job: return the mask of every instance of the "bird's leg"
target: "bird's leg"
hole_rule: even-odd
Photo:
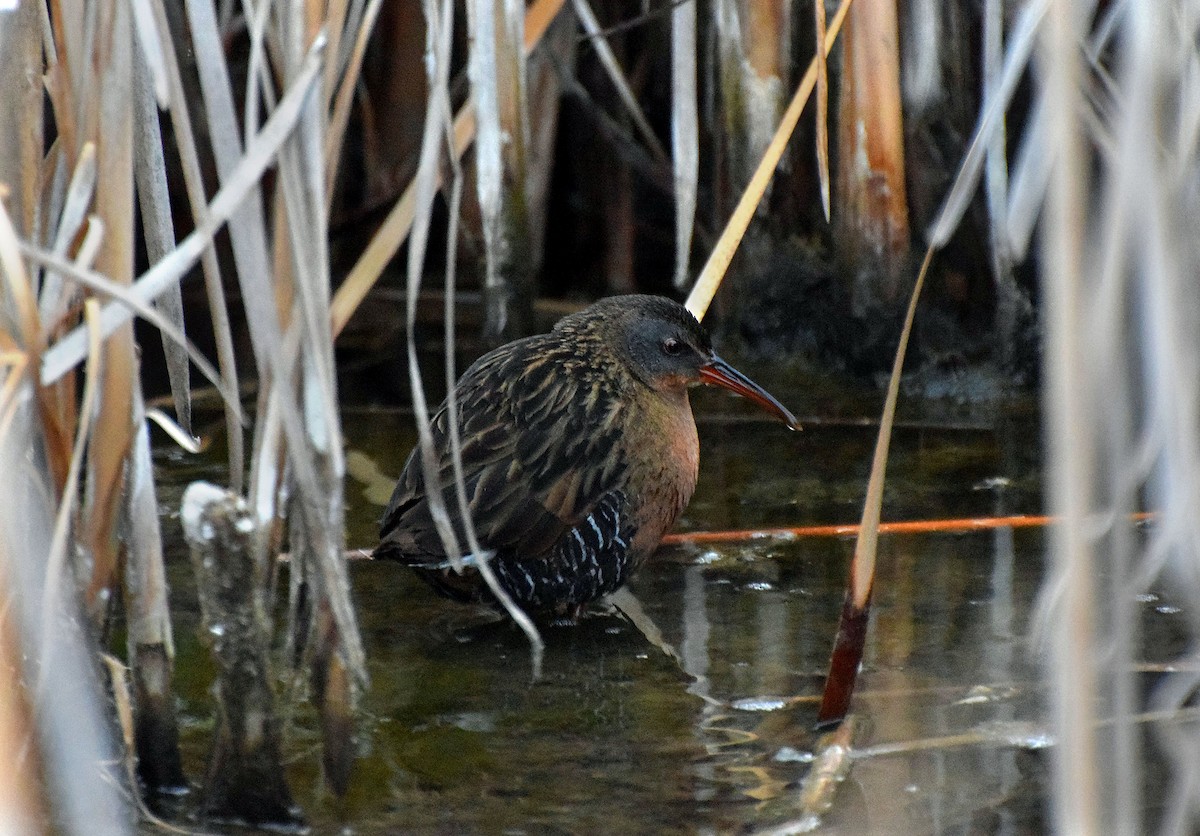
[[[571,627],[576,625],[582,616],[586,605],[575,603],[560,606],[550,624],[553,627]]]

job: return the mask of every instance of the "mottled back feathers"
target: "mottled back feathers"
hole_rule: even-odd
[[[695,431],[683,384],[666,394],[656,391],[659,344],[667,337],[678,336],[698,353],[711,352],[707,336],[681,305],[655,297],[615,297],[561,320],[551,333],[515,341],[483,356],[465,372],[455,389],[465,485],[470,514],[481,547],[494,553],[493,565],[506,590],[526,609],[567,611],[618,588],[654,546],[691,495],[695,477]],[[416,451],[409,457],[384,517],[376,557],[399,560],[419,569],[440,591],[460,599],[477,600],[489,598],[473,569],[461,576],[446,568],[444,548],[433,523],[419,457]],[[431,425],[442,493],[465,552],[466,545],[454,490],[447,403],[442,403]],[[681,437],[647,443],[644,435],[669,430]],[[647,479],[665,477],[680,483],[669,487],[642,484]],[[675,462],[659,459],[681,458],[684,477],[674,477]],[[651,537],[636,537],[644,525]]]

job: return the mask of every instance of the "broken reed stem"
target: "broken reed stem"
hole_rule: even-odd
[[[800,805],[804,818],[819,824],[821,817],[832,807],[837,790],[848,776],[853,763],[853,738],[859,730],[856,723],[848,721],[819,741],[812,766],[801,783]]]
[[[187,792],[187,781],[182,768],[174,693],[172,687],[174,650],[158,504],[152,469],[149,430],[144,414],[144,406],[140,383],[135,380],[136,413],[136,433],[129,463],[129,473],[124,505],[127,536],[125,575],[125,600],[128,651],[136,712],[133,723],[138,775],[149,793],[175,795]]]
[[[904,138],[899,77],[899,44],[896,0],[858,0],[847,21],[843,43],[837,126],[838,159],[834,185],[839,210],[835,217],[835,247],[845,268],[839,277],[850,287],[852,309],[856,311],[893,311],[902,297],[901,278],[907,268],[909,230],[905,172]]]
[[[270,670],[270,623],[265,601],[268,566],[254,558],[257,523],[243,499],[209,483],[195,482],[184,493],[181,516],[190,551],[202,615],[203,636],[211,645],[219,673],[217,689],[218,716],[201,805],[204,815],[220,820],[241,821],[252,825],[293,827],[302,823],[288,787],[282,761],[280,726],[275,710],[275,695]]]
[[[812,764],[803,778],[794,802],[798,815],[777,825],[754,831],[754,836],[789,836],[817,831],[821,827],[824,815],[832,808],[838,790],[849,775],[856,754],[852,746],[854,737],[860,733],[860,724],[851,720],[822,737],[814,748]]]

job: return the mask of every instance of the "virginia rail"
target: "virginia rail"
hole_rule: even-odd
[[[604,299],[559,321],[551,333],[520,339],[485,354],[463,374],[455,389],[466,496],[476,534],[501,585],[523,610],[573,621],[584,605],[620,588],[656,547],[691,498],[699,471],[697,434],[687,387],[699,383],[718,385],[746,397],[795,428],[796,418],[767,392],[716,355],[706,331],[682,305],[662,297],[631,295]],[[382,521],[381,538],[373,557],[406,562],[444,595],[462,601],[490,601],[492,597],[470,557],[461,575],[450,565],[432,518],[418,449],[407,460]],[[454,486],[446,402],[431,419],[438,478],[460,542],[465,542]]]

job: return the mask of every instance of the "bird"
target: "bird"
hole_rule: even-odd
[[[574,623],[588,605],[624,586],[673,526],[693,494],[699,470],[698,436],[687,390],[695,384],[717,385],[747,398],[794,430],[800,428],[794,415],[775,398],[716,354],[707,331],[684,306],[666,297],[636,294],[604,298],[560,320],[549,333],[518,339],[486,353],[470,366],[431,418],[433,491],[428,484],[419,444],[408,457],[381,522],[380,539],[372,557],[408,564],[439,593],[462,602],[497,604],[479,569],[478,560],[486,560],[500,586],[523,612],[561,623]],[[454,408],[466,504],[481,553],[448,556],[447,548],[460,549],[467,540],[456,488],[450,414]],[[444,542],[434,518],[440,511],[430,499],[440,493],[455,539]]]

